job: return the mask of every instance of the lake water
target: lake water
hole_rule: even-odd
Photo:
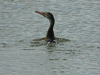
[[[100,0],[0,0],[0,75],[100,75]],[[56,37],[57,38],[59,43],[54,44],[54,43],[50,44],[50,43],[43,44],[43,42],[41,45],[41,40],[42,42],[45,40],[41,39],[46,36],[47,31],[49,27],[49,21],[45,18],[38,14],[34,11],[49,12],[53,13],[55,20],[54,32]]]

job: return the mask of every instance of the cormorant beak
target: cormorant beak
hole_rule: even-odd
[[[44,16],[45,18],[45,12],[43,12],[35,11],[35,12]]]

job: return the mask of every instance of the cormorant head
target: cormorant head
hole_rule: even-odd
[[[34,11],[39,14],[40,14],[50,20],[50,22],[53,21],[55,22],[53,14],[49,12],[44,12]]]

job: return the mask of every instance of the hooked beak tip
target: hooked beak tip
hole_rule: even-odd
[[[40,12],[36,11],[34,12],[38,13]]]
[[[45,13],[44,12],[34,11],[39,14],[40,14],[45,17]]]

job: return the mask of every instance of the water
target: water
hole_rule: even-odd
[[[0,75],[100,75],[100,0],[62,0],[32,0],[0,0]],[[55,18],[55,22],[54,31],[55,35],[58,40],[59,43],[54,44],[46,43],[42,43],[41,45],[41,41],[45,41],[43,39],[46,35],[47,30],[49,26],[49,22],[46,18],[34,12],[37,11],[47,12],[46,11],[52,12]]]

